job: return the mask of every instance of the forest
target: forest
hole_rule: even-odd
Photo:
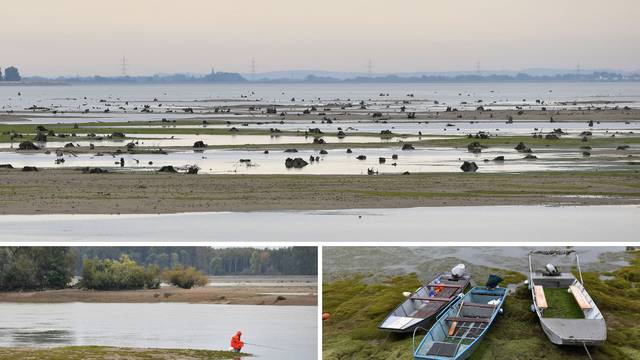
[[[80,283],[96,289],[122,288],[130,285],[112,285],[122,283],[114,280],[119,278],[136,279],[134,288],[151,288],[161,272],[175,276],[176,269],[180,269],[180,275],[190,274],[189,278],[197,280],[197,274],[212,275],[317,275],[317,247],[249,248],[164,247],[0,247],[0,291],[60,289],[68,286],[74,276],[92,275]]]

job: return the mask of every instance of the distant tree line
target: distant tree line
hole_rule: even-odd
[[[326,76],[309,75],[303,79],[280,78],[276,79],[257,79],[251,82],[256,83],[400,83],[458,83],[481,82],[615,82],[640,81],[640,73],[626,74],[602,71],[595,71],[591,73],[570,73],[550,75],[532,75],[525,73],[521,73],[513,75],[501,74],[493,74],[489,75],[477,74],[442,75],[403,76],[395,75],[373,76],[358,76],[346,79],[342,79]],[[241,74],[227,72],[213,72],[207,75],[198,76],[183,74],[143,76],[121,76],[109,77],[103,76],[81,77],[59,77],[55,78],[29,77],[30,81],[52,81],[68,83],[109,83],[241,83],[249,82]],[[15,75],[19,76],[16,68]]]
[[[87,83],[105,84],[124,83],[140,84],[153,83],[243,83],[248,81],[238,73],[220,72],[216,72],[203,76],[198,76],[183,74],[164,75],[142,76],[101,76],[79,77],[59,77],[55,78],[37,77],[30,78],[30,80],[43,81],[55,81],[69,83],[76,83],[80,84]]]
[[[3,75],[1,67],[0,69],[0,81],[19,81],[22,79],[20,75],[19,70],[15,67],[12,66],[7,68],[4,71],[4,77]]]
[[[291,247],[271,249],[241,248],[170,247],[80,247],[74,248],[80,260],[96,258],[101,259],[118,259],[123,253],[143,266],[156,265],[163,270],[180,266],[192,267],[208,275],[317,275],[317,247]],[[76,271],[80,273],[80,266]]]

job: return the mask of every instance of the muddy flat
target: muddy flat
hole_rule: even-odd
[[[208,287],[187,290],[176,288],[163,288],[155,290],[96,291],[73,289],[39,291],[29,292],[0,292],[0,303],[6,302],[11,303],[62,303],[77,302],[100,303],[157,303],[162,302],[255,305],[276,305],[313,306],[317,305],[317,287],[312,285],[291,287],[282,286],[276,287],[261,286],[224,288]]]
[[[581,205],[616,205],[640,203],[640,173],[636,171],[585,171],[510,173],[491,174],[483,173],[441,173],[369,176],[331,175],[304,176],[300,175],[207,175],[163,174],[147,172],[124,172],[101,174],[84,174],[77,170],[44,170],[26,173],[16,169],[0,169],[0,214],[119,214],[236,211],[303,210],[447,206],[500,205],[547,205],[558,204]]]

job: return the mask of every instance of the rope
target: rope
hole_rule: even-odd
[[[585,343],[583,341],[583,346],[589,359],[592,360],[594,359],[591,356]]]

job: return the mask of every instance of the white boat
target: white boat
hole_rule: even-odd
[[[601,344],[606,340],[607,334],[605,319],[595,303],[583,285],[582,274],[578,255],[572,250],[565,251],[530,251],[529,256],[529,266],[530,270],[529,283],[533,303],[532,310],[536,312],[543,330],[551,342],[558,345],[579,345],[584,346]],[[543,270],[534,270],[533,259],[534,255],[566,256],[575,255],[579,276],[579,280],[570,272],[561,272],[553,264],[547,264]],[[560,303],[565,305],[561,311],[553,307]]]

